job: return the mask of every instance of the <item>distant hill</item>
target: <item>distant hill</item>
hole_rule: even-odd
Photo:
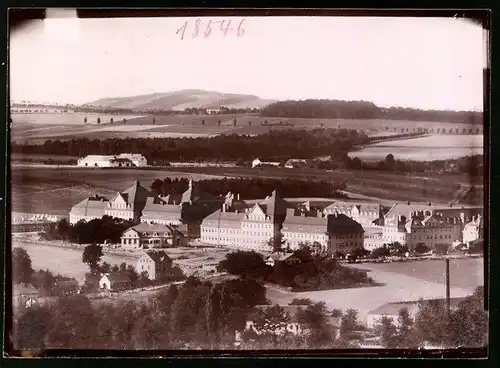
[[[117,108],[140,109],[155,109],[178,110],[183,110],[187,108],[212,108],[216,109],[222,106],[229,108],[261,108],[269,104],[276,102],[275,100],[265,100],[253,95],[232,94],[210,91],[190,89],[191,90],[183,90],[165,93],[158,93],[126,97],[105,98],[87,103],[90,105]]]

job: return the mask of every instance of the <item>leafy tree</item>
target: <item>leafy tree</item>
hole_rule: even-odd
[[[88,122],[86,115],[84,118],[84,124],[87,124],[87,120]]]
[[[414,251],[419,254],[424,254],[430,252],[431,249],[426,245],[423,243],[418,243],[415,247]]]
[[[375,331],[381,335],[381,340],[384,347],[389,348],[398,348],[398,335],[397,337],[398,332],[397,328],[394,324],[392,318],[385,316],[383,316],[378,326],[375,327]]]
[[[249,127],[253,124],[252,123],[250,120],[248,123]]]
[[[267,245],[271,248],[273,252],[282,252],[285,247],[286,243],[286,241],[283,236],[281,232],[277,232],[273,237],[268,240]]]
[[[341,309],[333,309],[331,313],[331,316],[337,318],[341,318],[343,314]]]
[[[385,157],[384,164],[385,162],[386,167],[392,170],[394,168],[395,162],[394,156],[390,153]]]
[[[217,271],[225,271],[231,274],[247,277],[265,277],[267,273],[267,266],[262,255],[254,251],[235,251],[226,255],[225,259],[220,261],[217,267]]]
[[[99,116],[97,119],[97,124],[100,124],[101,120]]]
[[[123,123],[126,124],[127,120],[126,118],[123,118]]]
[[[113,117],[110,118],[110,123],[112,124],[114,121]]]
[[[24,248],[15,247],[12,251],[12,275],[14,284],[27,284],[31,282],[34,271],[32,268],[32,263],[30,258],[28,254]]]
[[[111,265],[107,262],[103,262],[101,266],[100,267],[100,272],[103,273],[110,273],[111,271]]]
[[[306,326],[310,331],[309,340],[311,345],[316,347],[321,346],[332,340],[331,327],[328,323],[326,306],[324,302],[316,302],[318,303],[313,303],[298,312],[298,321]]]
[[[20,317],[14,322],[15,340],[16,350],[34,350],[43,351],[45,348],[45,337],[48,333],[52,323],[50,311],[46,308],[37,306],[26,309]]]
[[[341,338],[347,341],[352,340],[359,329],[358,316],[358,312],[353,309],[348,309],[344,315],[342,316],[340,330],[340,334]]]
[[[295,298],[288,304],[291,305],[297,305],[308,306],[313,304],[313,302],[311,299],[307,298]]]
[[[263,311],[259,310],[253,313],[251,319],[253,320],[255,328],[260,332],[264,334],[269,333],[267,334],[275,335],[275,334],[285,330],[287,325],[291,320],[292,317],[289,312],[286,312],[283,307],[278,305],[274,305],[267,308]]]
[[[103,254],[102,250],[102,246],[94,243],[89,245],[85,247],[82,256],[82,262],[88,264],[91,274],[97,274],[99,270],[98,266]]]

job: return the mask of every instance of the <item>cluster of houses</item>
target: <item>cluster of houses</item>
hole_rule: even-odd
[[[77,166],[82,167],[109,168],[116,168],[120,167],[125,168],[140,167],[144,167],[148,166],[146,158],[142,154],[122,153],[124,154],[112,155],[89,155],[85,157],[77,159]]]
[[[139,223],[123,232],[120,245],[125,248],[156,248],[187,246],[188,239],[196,239],[203,244],[257,250],[269,250],[269,241],[280,235],[289,249],[297,249],[303,242],[320,246],[323,251],[330,253],[340,252],[346,254],[360,248],[371,250],[385,244],[397,242],[412,250],[420,243],[432,249],[437,245],[455,246],[460,243],[468,245],[478,239],[482,239],[484,232],[483,207],[445,206],[407,202],[394,204],[390,209],[379,204],[331,200],[298,202],[283,199],[276,190],[260,202],[240,200],[239,195],[230,192],[225,195],[214,196],[203,193],[190,179],[188,189],[180,195],[156,196],[136,181],[133,185],[110,199],[97,195],[85,199],[73,206],[69,215],[72,225],[82,220],[87,221],[106,215],[124,219],[130,219]]]

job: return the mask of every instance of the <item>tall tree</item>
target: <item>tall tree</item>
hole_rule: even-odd
[[[32,262],[29,255],[24,248],[14,247],[12,253],[12,271],[13,282],[16,284],[27,284],[31,282],[34,271],[32,268]]]
[[[375,329],[378,334],[380,334],[382,343],[384,347],[389,348],[398,348],[398,330],[393,321],[391,317],[383,316],[379,324]]]
[[[88,264],[91,274],[97,274],[99,271],[99,263],[103,255],[102,246],[98,244],[92,243],[94,244],[87,245],[84,249],[82,256],[82,262]]]
[[[84,120],[84,124],[87,124],[87,118],[85,115]]]
[[[100,124],[101,120],[99,116],[97,119],[97,124]]]

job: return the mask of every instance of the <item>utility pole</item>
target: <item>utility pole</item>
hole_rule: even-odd
[[[450,275],[449,258],[447,258],[445,259],[446,265],[446,305],[448,317],[449,319],[451,314],[450,307]]]

